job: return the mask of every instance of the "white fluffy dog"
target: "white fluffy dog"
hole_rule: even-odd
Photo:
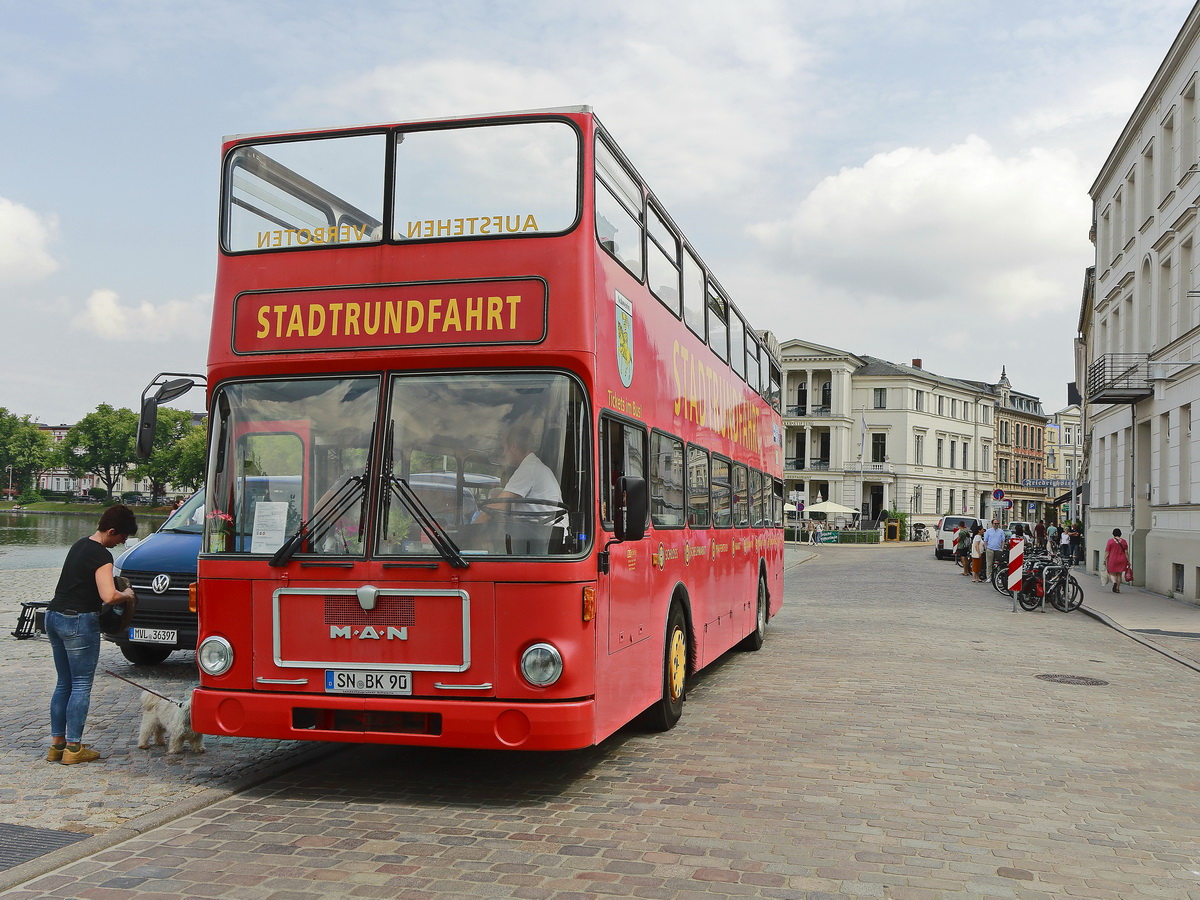
[[[149,749],[151,740],[158,746],[162,746],[166,736],[167,752],[173,754],[182,752],[184,742],[196,753],[204,753],[203,737],[191,728],[191,696],[181,704],[145,692],[142,699],[143,714],[140,727],[138,749]]]

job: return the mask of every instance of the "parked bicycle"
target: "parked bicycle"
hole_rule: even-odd
[[[1025,553],[1021,587],[1017,597],[1020,607],[1031,612],[1048,600],[1057,610],[1065,613],[1075,610],[1082,604],[1083,592],[1079,583],[1069,571],[1070,566],[1049,553],[1035,551]],[[992,584],[995,590],[1010,597],[1012,593],[1008,588],[1008,555],[1006,551],[1003,555],[997,553],[993,571]]]

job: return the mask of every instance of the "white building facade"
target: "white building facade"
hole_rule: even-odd
[[[1197,254],[1200,250],[1200,135],[1196,118],[1200,69],[1200,3],[1192,10],[1092,186],[1096,259],[1094,282],[1085,290],[1077,358],[1084,387],[1084,425],[1087,435],[1088,513],[1086,523],[1087,565],[1095,572],[1113,528],[1120,528],[1130,544],[1136,585],[1195,602],[1200,600],[1200,443],[1196,419],[1200,409],[1200,290],[1197,281]]]
[[[824,499],[861,511],[864,521],[875,521],[885,509],[909,513],[910,525],[919,522],[932,526],[943,514],[989,515],[995,476],[994,396],[992,392],[924,370],[919,359],[905,366],[796,339],[780,344],[783,375],[785,491],[809,505]]]

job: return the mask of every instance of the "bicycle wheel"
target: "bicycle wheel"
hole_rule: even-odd
[[[1008,586],[1008,579],[1007,564],[1006,560],[1002,565],[998,559],[994,565],[991,581],[993,588],[998,592],[1007,596],[1011,596]]]
[[[1072,576],[1067,576],[1065,595],[1066,596],[1064,612],[1069,612],[1079,608],[1084,598],[1082,588],[1078,581]]]
[[[1060,576],[1051,581],[1048,579],[1045,585],[1045,597],[1055,608],[1061,612],[1065,613],[1069,611],[1066,604],[1066,582],[1064,578]]]
[[[1038,608],[1043,598],[1037,596],[1035,592],[1028,592],[1023,590],[1018,594],[1018,598],[1021,608],[1027,611],[1032,611]]]

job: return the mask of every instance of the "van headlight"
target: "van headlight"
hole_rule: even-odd
[[[206,674],[214,676],[222,675],[232,667],[234,659],[233,649],[230,643],[222,637],[214,636],[203,639],[197,650],[196,656],[198,665]]]
[[[561,676],[563,669],[562,657],[555,647],[547,643],[537,643],[527,648],[522,655],[520,665],[522,676],[532,685],[538,687],[546,687],[555,683]]]

